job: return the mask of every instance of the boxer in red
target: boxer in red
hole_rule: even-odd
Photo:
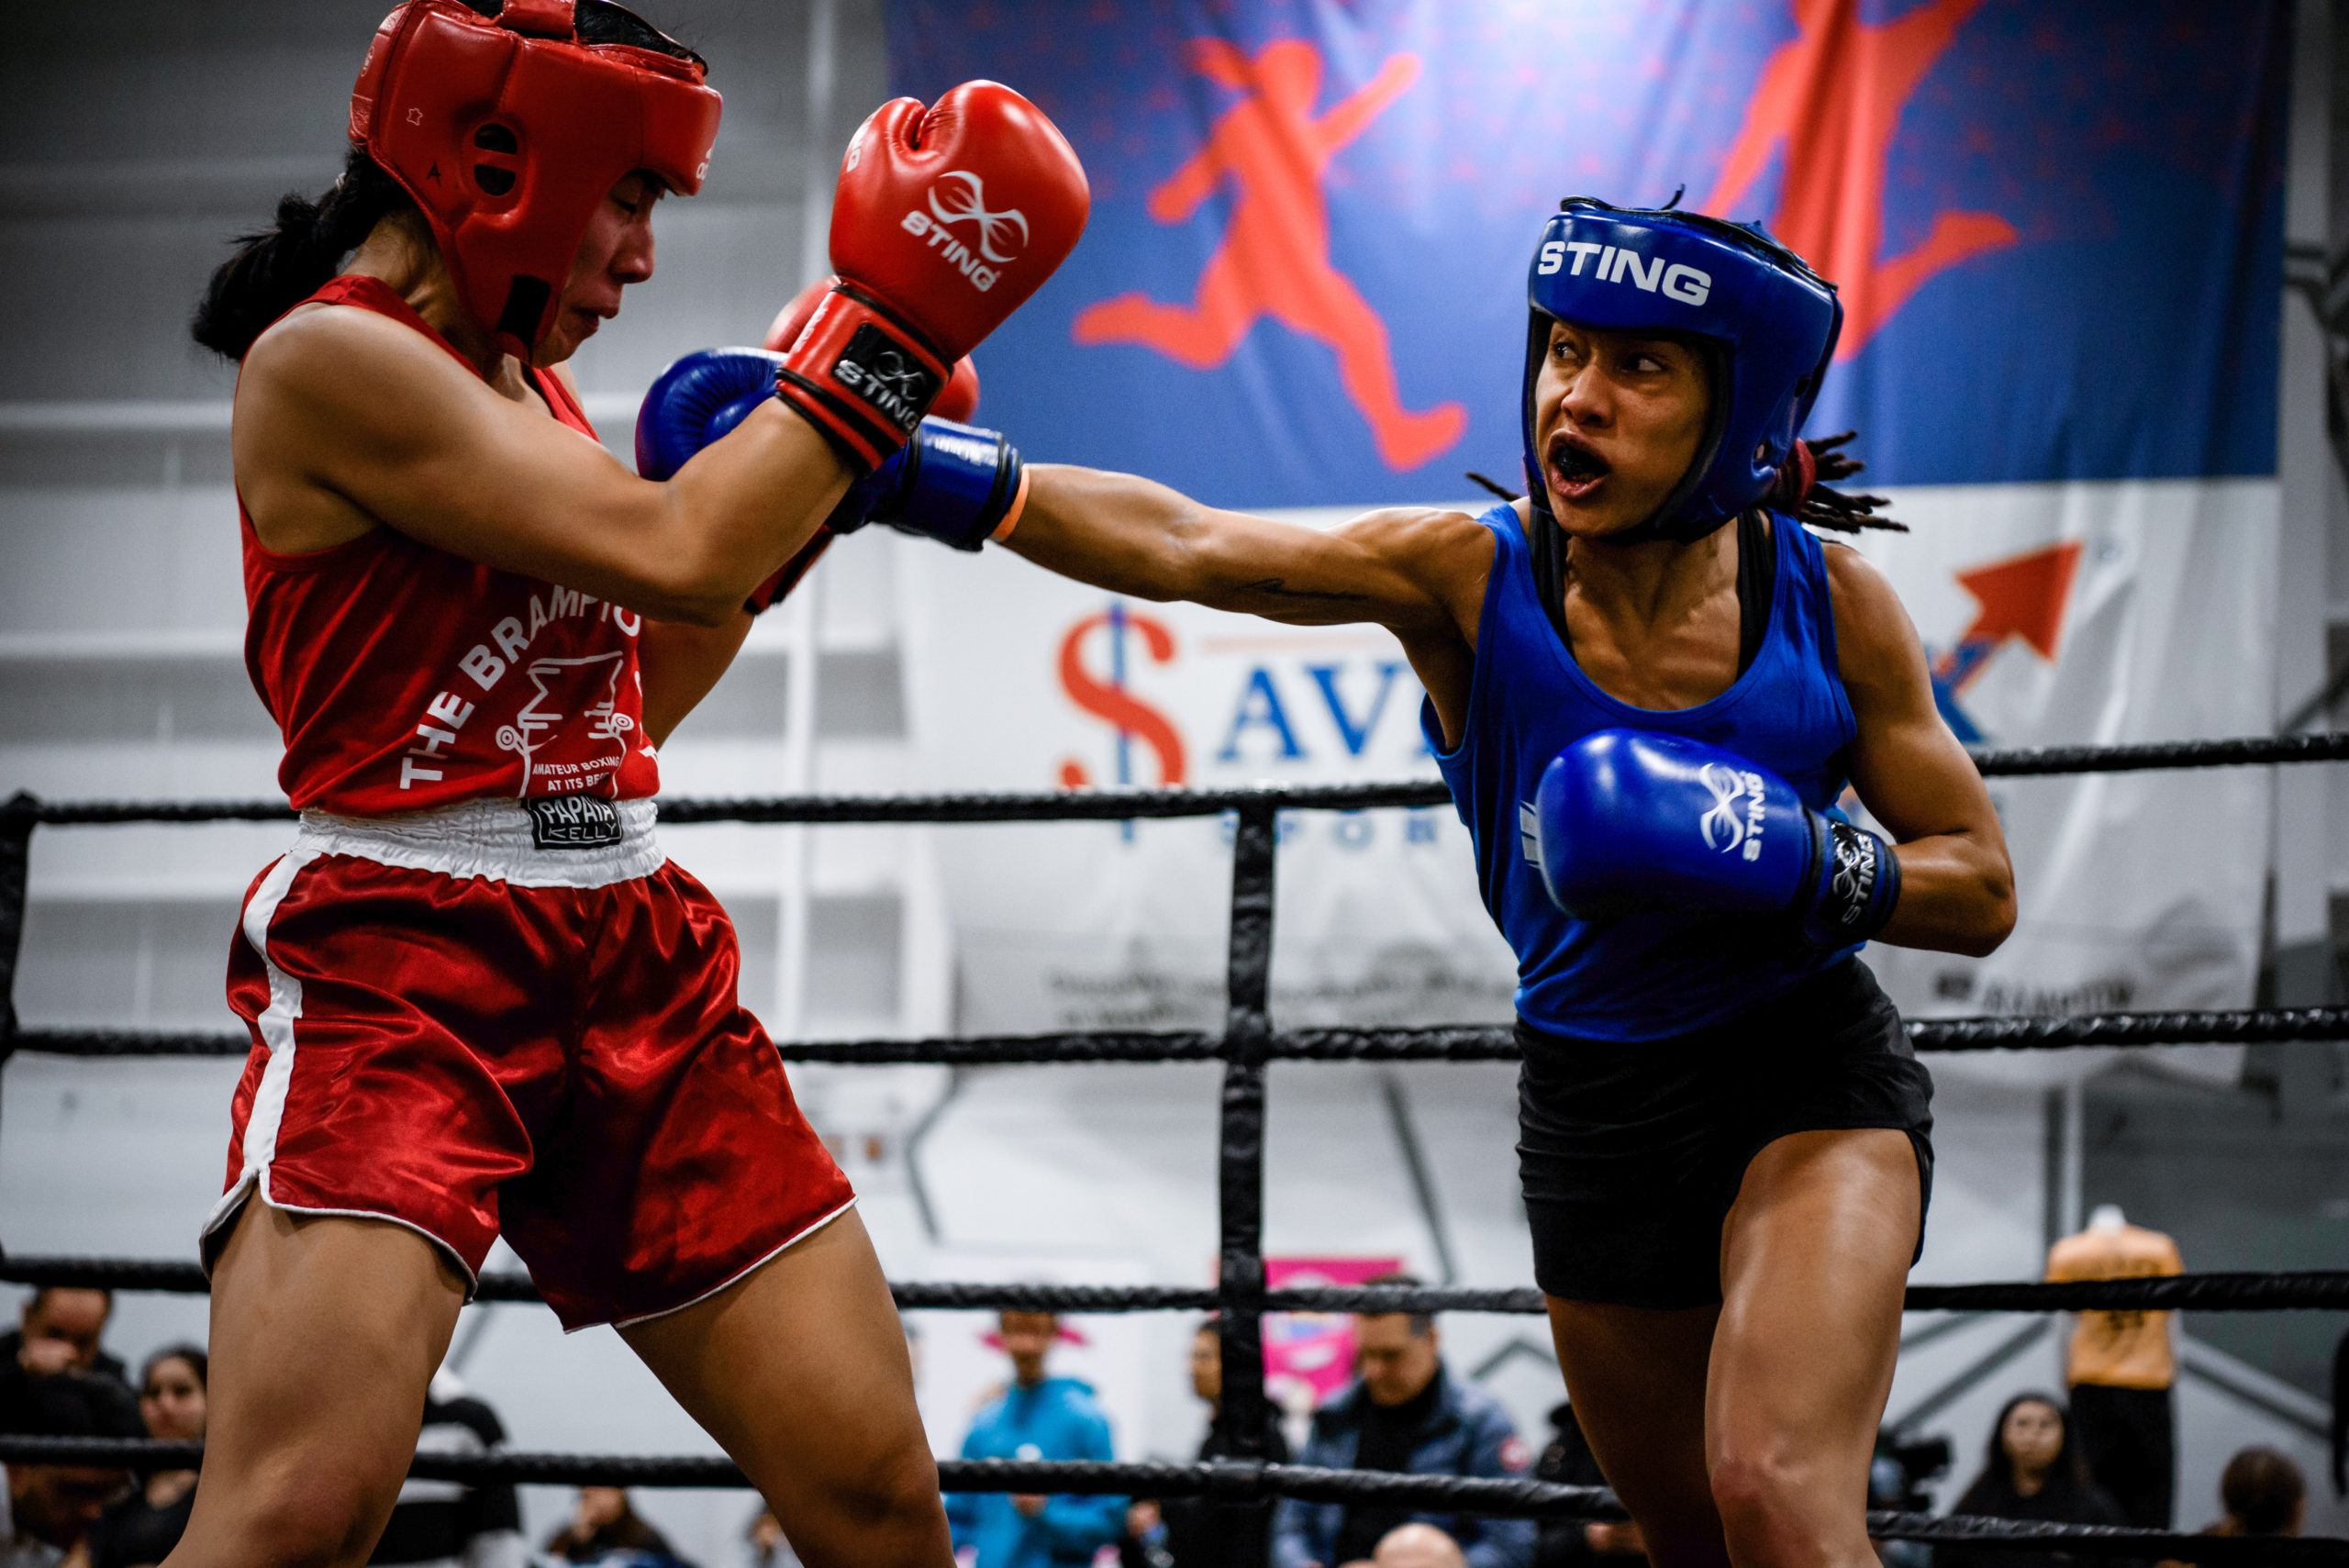
[[[233,947],[228,991],[254,1041],[235,1100],[226,1191],[203,1233],[214,1282],[210,1434],[193,1521],[172,1566],[364,1562],[416,1444],[424,1394],[492,1240],[506,1234],[568,1329],[609,1322],[758,1486],[807,1562],[945,1566],[950,1546],[900,1328],[849,1186],[797,1110],[774,1046],[737,998],[738,950],[724,912],[654,841],[657,747],[717,680],[849,484],[902,444],[965,352],[1030,295],[1074,244],[1087,208],[1083,170],[1051,123],[1010,90],[985,82],[876,110],[844,159],[830,240],[838,277],[778,360],[774,393],[662,483],[632,475],[596,444],[563,361],[652,270],[655,204],[701,186],[720,113],[699,57],[605,0],[409,0],[383,23],[353,93],[347,172],[317,205],[293,199],[217,272],[194,326],[197,340],[241,362],[232,435],[250,614],[248,669],[286,739],[281,782],[303,817],[292,851],[255,879]],[[946,173],[1020,218],[1022,244],[979,280],[902,221]]]

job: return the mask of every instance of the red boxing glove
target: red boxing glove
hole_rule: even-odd
[[[839,280],[828,277],[806,287],[783,308],[768,329],[761,346],[769,350],[780,353],[790,349],[796,341],[819,304]],[[931,416],[966,424],[976,415],[980,394],[979,377],[972,360],[966,355],[954,362],[944,388],[938,395],[930,409]]]
[[[955,361],[947,384],[933,403],[930,412],[931,416],[961,423],[968,423],[975,417],[980,398],[980,382],[973,361],[966,356]]]
[[[867,472],[903,443],[942,392],[953,364],[1037,290],[1074,246],[1089,213],[1089,192],[1080,161],[1055,127],[1024,97],[999,83],[974,81],[952,89],[927,111],[916,99],[896,99],[875,111],[849,144],[834,201],[829,248],[838,276],[787,350],[777,391],[827,436],[850,467]]]

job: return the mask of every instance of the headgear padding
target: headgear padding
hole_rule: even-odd
[[[1546,224],[1529,274],[1530,325],[1521,404],[1526,464],[1533,507],[1547,520],[1550,514],[1542,459],[1535,445],[1534,390],[1553,318],[1588,328],[1690,339],[1708,350],[1713,373],[1710,416],[1687,474],[1651,518],[1610,539],[1700,539],[1767,495],[1818,394],[1840,331],[1842,312],[1833,286],[1760,228],[1675,210],[1619,208],[1589,197],[1571,197]]]
[[[702,184],[720,117],[721,96],[705,85],[704,65],[645,48],[577,42],[572,0],[507,0],[494,20],[454,0],[409,0],[386,17],[370,48],[351,99],[349,136],[400,183],[427,218],[467,312],[505,350],[526,360],[554,324],[561,288],[598,204],[623,177],[641,169],[688,195]]]

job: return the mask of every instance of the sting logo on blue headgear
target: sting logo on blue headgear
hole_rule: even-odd
[[[1759,227],[1667,209],[1627,209],[1579,195],[1566,199],[1544,228],[1529,275],[1530,322],[1521,404],[1526,467],[1533,508],[1553,527],[1535,440],[1534,389],[1553,318],[1597,329],[1667,334],[1692,339],[1707,350],[1713,376],[1709,426],[1686,477],[1651,518],[1610,540],[1698,539],[1767,495],[1820,390],[1840,331],[1842,312],[1833,286]]]

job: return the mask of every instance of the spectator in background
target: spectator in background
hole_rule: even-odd
[[[2236,1537],[2289,1538],[2300,1535],[2305,1515],[2306,1485],[2300,1468],[2288,1456],[2272,1449],[2254,1447],[2239,1451],[2226,1464],[2219,1485],[2224,1518],[2203,1526],[2203,1533]],[[2165,1559],[2157,1568],[2197,1568],[2193,1563]]]
[[[745,1531],[745,1568],[802,1568],[802,1562],[772,1511],[763,1508],[751,1520]]]
[[[1411,1521],[1390,1531],[1381,1539],[1372,1558],[1367,1561],[1369,1568],[1466,1568],[1467,1560],[1457,1541],[1447,1532],[1431,1524]]]
[[[110,1316],[114,1298],[110,1290],[46,1285],[36,1290],[22,1307],[19,1329],[0,1336],[0,1362],[12,1362],[37,1375],[70,1371],[101,1375],[128,1385],[126,1364],[102,1349],[101,1339]]]
[[[5,1464],[6,1485],[0,1487],[0,1568],[55,1568],[72,1549],[80,1545],[107,1507],[131,1484],[128,1472],[117,1468],[8,1463]],[[64,1438],[137,1438],[145,1435],[135,1400],[119,1382],[83,1373],[62,1372],[28,1380],[16,1411],[15,1434]]]
[[[1614,1565],[1631,1565],[1645,1559],[1645,1544],[1636,1523],[1571,1519],[1542,1519],[1538,1522],[1534,1568],[1598,1568],[1601,1559],[1614,1559]],[[1533,1478],[1554,1485],[1601,1487],[1608,1485],[1569,1403],[1561,1403],[1549,1413],[1556,1435],[1535,1462]]]
[[[1129,1513],[1127,1540],[1121,1544],[1121,1562],[1128,1568],[1214,1568],[1231,1560],[1234,1549],[1225,1537],[1230,1522],[1223,1512],[1202,1497],[1177,1497],[1161,1501],[1138,1500]],[[1198,1326],[1190,1345],[1189,1372],[1193,1391],[1208,1407],[1209,1426],[1195,1457],[1201,1463],[1235,1456],[1233,1447],[1216,1426],[1221,1411],[1222,1371],[1218,1320],[1212,1316]],[[1275,1409],[1266,1402],[1262,1456],[1268,1462],[1287,1462],[1290,1451]]]
[[[1061,1333],[1057,1317],[1049,1313],[1006,1311],[998,1318],[999,1340],[1013,1367],[1012,1384],[977,1414],[961,1451],[963,1458],[1108,1462],[1113,1456],[1110,1427],[1089,1385],[1074,1378],[1046,1376],[1046,1358]],[[975,1568],[1050,1568],[1055,1564],[1088,1564],[1099,1549],[1118,1543],[1124,1530],[1127,1501],[1124,1497],[1053,1495],[952,1494],[945,1500],[954,1547],[975,1549]]]
[[[191,1470],[155,1471],[109,1507],[89,1534],[90,1568],[153,1568],[176,1546],[191,1515],[198,1473]],[[191,1343],[168,1346],[150,1355],[141,1371],[139,1409],[145,1436],[158,1440],[202,1441],[206,1429],[207,1352]]]
[[[1958,1501],[1954,1514],[2087,1525],[2124,1526],[2129,1522],[2115,1500],[2092,1483],[2072,1437],[2065,1409],[2053,1396],[2029,1392],[2008,1400],[1992,1429],[1983,1469]],[[2045,1553],[1950,1545],[1936,1548],[1936,1568],[2045,1568]]]
[[[370,1564],[428,1565],[431,1568],[522,1568],[529,1559],[516,1489],[508,1485],[470,1486],[453,1482],[409,1478],[404,1482],[395,1505],[369,1561]],[[424,1417],[416,1447],[420,1454],[483,1454],[506,1440],[502,1424],[491,1406],[470,1394],[457,1377],[444,1367],[429,1384]]]
[[[110,1291],[47,1285],[36,1290],[22,1307],[19,1329],[0,1335],[0,1429],[11,1429],[15,1410],[26,1397],[27,1380],[70,1371],[105,1377],[128,1389],[125,1363],[103,1350],[100,1340],[111,1312],[112,1297]]]
[[[2296,1537],[2300,1533],[2305,1515],[2306,1485],[2301,1471],[2289,1457],[2273,1449],[2254,1446],[2236,1452],[2223,1471],[2220,1489],[2225,1518],[2205,1527],[2206,1533],[2256,1537]]]
[[[1503,1408],[1482,1390],[1451,1377],[1441,1360],[1439,1331],[1431,1315],[1397,1313],[1356,1316],[1356,1378],[1316,1411],[1302,1465],[1519,1479],[1529,1470],[1531,1456]],[[1468,1568],[1531,1568],[1537,1532],[1531,1520],[1417,1512],[1400,1506],[1319,1504],[1286,1498],[1275,1515],[1273,1559],[1275,1568],[1341,1568],[1369,1562],[1385,1568],[1435,1568],[1455,1561]],[[1393,1273],[1365,1283],[1415,1287],[1420,1281]]]
[[[573,1520],[549,1538],[543,1549],[547,1556],[559,1562],[578,1564],[603,1564],[618,1568],[689,1568],[658,1530],[636,1515],[626,1491],[619,1487],[583,1486],[579,1492]]]

